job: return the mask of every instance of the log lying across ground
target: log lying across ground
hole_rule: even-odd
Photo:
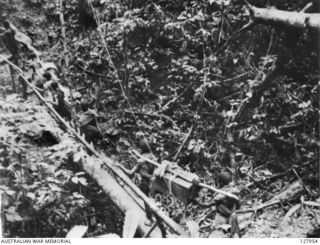
[[[101,154],[94,149],[93,145],[88,143],[76,130],[71,127],[69,123],[64,120],[42,96],[28,81],[23,75],[23,71],[18,67],[4,57],[0,55],[0,57],[15,69],[16,69],[23,81],[33,90],[36,95],[45,105],[58,121],[63,124],[67,131],[74,135],[90,153],[94,155],[95,159],[88,158],[84,161],[82,163],[84,169],[101,187],[119,209],[125,214],[130,212],[135,214],[135,216],[138,220],[137,231],[143,236],[147,234],[150,237],[162,237],[160,227],[154,227],[145,225],[150,221],[147,215],[145,206],[147,206],[155,218],[153,221],[157,220],[161,221],[164,226],[168,228],[169,231],[179,236],[186,236],[182,228],[157,207],[154,201],[147,197],[123,172],[112,159]]]
[[[123,182],[116,179],[114,175],[107,171],[103,168],[103,164],[105,161],[109,161],[109,164],[115,164],[109,159],[102,161],[91,157],[82,162],[82,166],[83,170],[91,176],[98,184],[102,189],[110,198],[117,207],[125,214],[129,212],[133,213],[138,220],[138,232],[142,237],[146,234],[151,227],[146,225],[148,219],[144,208],[144,204],[142,200],[137,202],[133,197],[135,194],[129,189],[124,186]],[[160,229],[156,228],[148,237],[162,237]]]
[[[289,26],[300,28],[311,28],[320,31],[320,14],[316,13],[292,12],[294,11],[285,11],[272,8],[268,9],[269,8],[259,8],[249,4],[248,5],[252,18],[256,20],[260,20],[268,22],[279,23],[284,25]]]

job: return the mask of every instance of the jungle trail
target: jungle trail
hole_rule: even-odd
[[[104,191],[127,217],[137,217],[132,219],[125,219],[124,226],[130,226],[129,232],[122,236],[127,237],[139,236],[144,237],[166,237],[170,234],[183,237],[188,237],[185,231],[159,208],[151,197],[157,192],[164,193],[169,193],[179,200],[187,204],[194,203],[204,207],[215,206],[217,213],[223,218],[225,223],[231,226],[231,235],[236,234],[241,237],[237,216],[237,213],[250,212],[255,212],[266,207],[280,203],[280,200],[272,200],[254,209],[240,210],[240,201],[237,195],[200,182],[199,177],[192,173],[185,171],[174,163],[167,161],[157,162],[142,155],[136,149],[130,152],[137,160],[136,166],[130,170],[125,168],[104,154],[103,149],[97,150],[94,145],[102,139],[101,130],[97,121],[98,114],[90,102],[82,100],[81,94],[69,93],[68,89],[60,84],[57,74],[58,68],[51,63],[41,61],[41,53],[33,47],[31,39],[20,31],[9,21],[4,21],[4,29],[0,35],[11,56],[6,57],[0,55],[1,60],[9,64],[12,80],[12,90],[17,93],[17,89],[13,74],[18,73],[24,98],[27,98],[27,88],[28,86],[65,130],[72,134],[87,150],[90,154],[100,159],[102,163],[94,166],[89,170],[83,165],[84,170],[101,186]],[[32,54],[29,59],[35,64],[28,76],[19,66],[18,42],[27,48]],[[126,99],[131,113],[137,123],[136,116],[125,93],[115,67],[110,56],[106,42],[101,32],[98,28],[109,62],[115,71],[114,75]],[[203,187],[217,194],[209,203],[202,203],[196,200],[199,192]],[[131,178],[136,172],[140,172],[143,179],[139,187],[134,184]],[[250,7],[256,18],[263,19],[265,15],[261,9]],[[317,22],[312,21],[314,16],[307,16],[309,21],[305,23],[302,19],[303,24],[307,24],[314,28],[319,28]],[[82,110],[79,121],[75,121],[75,105],[80,105]],[[144,141],[152,156],[152,151],[143,134]],[[126,220],[135,220],[135,224],[126,224]],[[100,21],[95,14],[96,21],[99,27]],[[69,102],[69,96],[74,102]],[[298,20],[296,26],[301,25]]]

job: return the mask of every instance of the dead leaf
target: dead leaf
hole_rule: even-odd
[[[66,238],[79,238],[83,237],[86,232],[87,232],[88,228],[88,226],[85,226],[77,225],[75,226],[70,230],[66,236]]]
[[[199,233],[199,229],[200,229],[197,223],[193,221],[187,221],[186,224],[188,228],[190,235],[191,238],[198,238],[200,234]]]
[[[138,227],[139,221],[140,218],[138,217],[134,211],[131,210],[126,212],[124,223],[122,237],[125,238],[133,238],[135,234]]]
[[[301,204],[297,204],[292,207],[290,209],[286,214],[280,224],[280,228],[282,229],[285,228],[285,227],[288,223],[291,216],[300,208],[301,208]]]
[[[228,232],[231,228],[231,225],[229,224],[222,224],[218,226],[217,227],[217,228],[223,230],[224,232]]]
[[[82,150],[74,154],[73,159],[73,160],[75,163],[79,163],[81,160],[84,154]]]
[[[88,185],[87,181],[84,177],[80,177],[79,179],[78,177],[78,182],[84,186],[87,186]]]
[[[110,234],[106,234],[96,237],[99,238],[120,238],[120,236],[116,234],[112,233],[108,233]]]

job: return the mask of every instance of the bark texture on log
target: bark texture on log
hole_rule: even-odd
[[[270,8],[271,9],[264,8],[260,8],[250,5],[249,6],[249,7],[251,14],[254,19],[260,20],[268,22],[281,23],[288,26],[291,26],[299,28],[312,28],[317,30],[320,31],[320,14],[316,13],[310,13],[296,12],[279,10]]]

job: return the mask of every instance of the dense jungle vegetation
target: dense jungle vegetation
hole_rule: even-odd
[[[239,223],[242,235],[246,237],[319,237],[320,207],[319,152],[319,29],[309,26],[307,22],[301,26],[277,19],[267,20],[256,15],[253,8],[319,14],[319,2],[307,0],[187,0],[21,0],[11,1],[1,0],[1,21],[7,19],[32,40],[32,45],[42,53],[42,60],[55,63],[60,83],[74,94],[79,93],[82,101],[89,101],[96,105],[102,134],[102,139],[96,142],[96,148],[130,170],[137,163],[128,150],[134,149],[158,162],[166,160],[175,163],[184,170],[197,174],[203,182],[239,195],[242,209],[253,208],[274,199],[289,188],[289,198],[281,196],[282,204],[264,208],[254,213],[239,213]],[[29,90],[28,100],[12,98],[9,70],[5,63],[1,62],[1,95],[0,150],[2,206],[2,231],[6,237],[64,237],[74,225],[85,225],[89,227],[87,235],[93,237],[109,233],[121,234],[124,217],[110,198],[99,189],[99,185],[74,163],[79,162],[77,143],[69,140],[59,144],[50,136],[43,134],[43,124],[49,132],[61,131],[58,124],[46,122],[50,116],[39,107],[32,104],[32,94]],[[208,237],[228,237],[229,229],[214,229],[215,213],[195,203],[185,204],[168,195],[155,195],[155,201],[164,212],[193,236]],[[28,50],[20,45],[18,66],[28,73],[32,59]],[[208,202],[214,194],[203,189],[198,198]],[[197,224],[197,235],[187,224],[191,220]],[[2,46],[1,54],[8,53]]]

